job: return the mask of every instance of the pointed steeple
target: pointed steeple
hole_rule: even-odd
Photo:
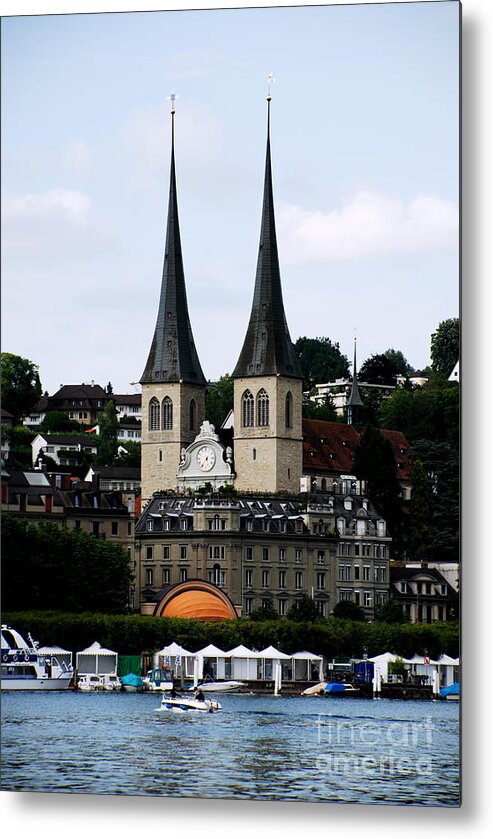
[[[174,147],[174,120],[175,114],[174,101],[176,97],[173,93],[170,98],[172,102],[171,116],[172,123],[171,161],[167,229],[163,273],[157,321],[151,347],[145,369],[140,380],[141,384],[183,382],[198,384],[206,383],[195,346],[188,311],[181,245],[177,200]]]
[[[289,334],[283,303],[275,224],[270,145],[270,113],[271,97],[269,92],[268,98],[267,143],[262,217],[259,250],[253,301],[249,324],[241,353],[232,375],[236,378],[273,375],[277,374],[289,377],[302,379],[302,375],[297,356]]]
[[[347,414],[347,424],[357,426],[361,424],[361,415],[364,404],[361,398],[358,383],[357,375],[356,352],[356,336],[354,340],[353,376],[351,390],[346,402]]]

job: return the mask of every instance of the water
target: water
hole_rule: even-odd
[[[459,806],[459,703],[444,702],[240,695],[218,696],[223,711],[213,714],[182,715],[159,711],[160,697],[153,693],[17,692],[2,692],[2,790],[251,799],[272,799],[293,801],[408,804],[446,807]]]

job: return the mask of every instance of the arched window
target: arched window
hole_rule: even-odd
[[[292,393],[289,391],[286,396],[285,405],[285,424],[286,428],[293,428],[293,400]]]
[[[197,408],[195,399],[191,399],[189,407],[189,427],[192,432],[196,429],[196,424]]]
[[[254,425],[254,399],[253,394],[248,389],[244,394],[242,400],[242,418],[244,427],[250,427]]]
[[[160,429],[160,406],[158,400],[154,397],[150,400],[149,407],[149,430],[151,431]]]
[[[269,398],[267,393],[265,389],[261,389],[258,394],[257,399],[257,424],[260,426],[269,426]]]
[[[213,581],[214,585],[219,586],[221,581],[221,572],[220,565],[216,563],[213,567]]]
[[[173,405],[172,401],[170,397],[166,396],[163,400],[163,429],[168,430],[172,429],[173,425]]]

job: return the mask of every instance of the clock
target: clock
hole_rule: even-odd
[[[197,454],[197,461],[201,470],[206,472],[211,470],[214,466],[216,457],[214,451],[211,446],[202,446],[199,450]]]

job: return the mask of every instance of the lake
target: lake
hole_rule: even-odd
[[[238,694],[217,695],[223,710],[215,714],[177,714],[159,711],[160,698],[158,694],[2,691],[2,789],[13,791],[60,792],[127,795],[362,803],[396,804],[459,807],[459,702],[413,701],[335,697],[291,697]]]

